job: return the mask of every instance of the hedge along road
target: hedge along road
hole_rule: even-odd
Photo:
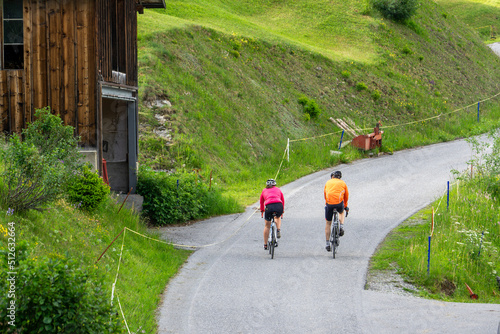
[[[394,155],[362,160],[312,174],[282,187],[286,203],[281,238],[273,260],[263,248],[262,232],[264,223],[255,203],[242,214],[214,218],[190,226],[163,228],[164,238],[177,243],[200,245],[220,242],[213,246],[201,248],[195,252],[168,286],[158,313],[159,333],[412,333],[497,333],[500,319],[500,304],[448,303],[381,292],[364,290],[369,260],[377,246],[394,227],[444,193],[453,169],[465,170],[472,155],[471,146],[462,140],[398,152]],[[350,191],[349,212],[336,260],[325,249],[323,188],[333,169],[340,169]]]

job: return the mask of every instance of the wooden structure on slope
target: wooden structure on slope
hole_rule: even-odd
[[[80,139],[82,150],[98,170],[102,173],[102,159],[106,160],[111,189],[126,192],[137,183],[137,152],[138,148],[137,129],[138,92],[137,45],[137,12],[141,13],[144,8],[165,8],[164,0],[0,0],[0,91],[0,131],[7,133],[19,133],[32,121],[35,109],[49,106],[53,113],[60,115],[65,124],[73,126]]]

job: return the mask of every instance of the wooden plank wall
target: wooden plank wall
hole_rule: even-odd
[[[137,25],[136,0],[98,0],[97,11],[99,16],[97,25],[100,32],[98,39],[98,57],[101,61],[100,65],[100,69],[103,81],[119,84],[123,84],[133,87],[137,87]],[[126,83],[118,81],[123,76],[113,75],[113,70],[126,74]],[[115,21],[117,34],[113,37],[117,40],[113,41],[112,27],[108,24]],[[117,58],[118,69],[113,69],[113,61],[113,56]],[[114,54],[112,49],[114,44],[118,48]]]
[[[59,114],[66,124],[74,126],[84,146],[97,147],[97,126],[98,80],[137,88],[137,17],[135,0],[23,0],[24,12],[24,70],[0,70],[0,131],[9,132],[19,132],[32,120],[35,109],[50,106],[53,113]],[[116,57],[119,73],[113,71],[113,56]],[[116,32],[113,36],[110,22],[116,22]],[[113,38],[118,49],[113,52]]]
[[[60,115],[65,124],[74,126],[76,134],[81,136],[81,145],[96,147],[96,99],[97,77],[96,44],[96,0],[24,0],[24,70],[0,70],[0,131],[9,132],[18,132],[32,120],[35,109],[50,106],[53,113]]]

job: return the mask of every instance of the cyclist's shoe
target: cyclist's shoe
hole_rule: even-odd
[[[339,235],[342,236],[344,235],[344,231],[343,227],[340,227]]]
[[[266,244],[264,244],[264,250],[267,250],[268,249],[268,245]]]
[[[278,239],[282,237],[281,236],[280,230],[277,230],[277,237]]]
[[[278,247],[278,242],[275,242],[275,243],[274,247]]]
[[[329,243],[325,248],[326,248],[327,252],[330,252],[331,251],[331,247]]]

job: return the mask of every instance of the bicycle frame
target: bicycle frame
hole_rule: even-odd
[[[335,258],[337,249],[339,245],[339,241],[340,237],[339,232],[340,234],[340,229],[339,218],[337,210],[333,210],[333,217],[331,227],[330,236],[330,240],[332,255],[335,260]]]
[[[277,246],[276,233],[275,213],[273,213],[270,230],[269,232],[268,243],[269,254],[271,254],[271,259],[275,258],[274,257],[274,248]]]

